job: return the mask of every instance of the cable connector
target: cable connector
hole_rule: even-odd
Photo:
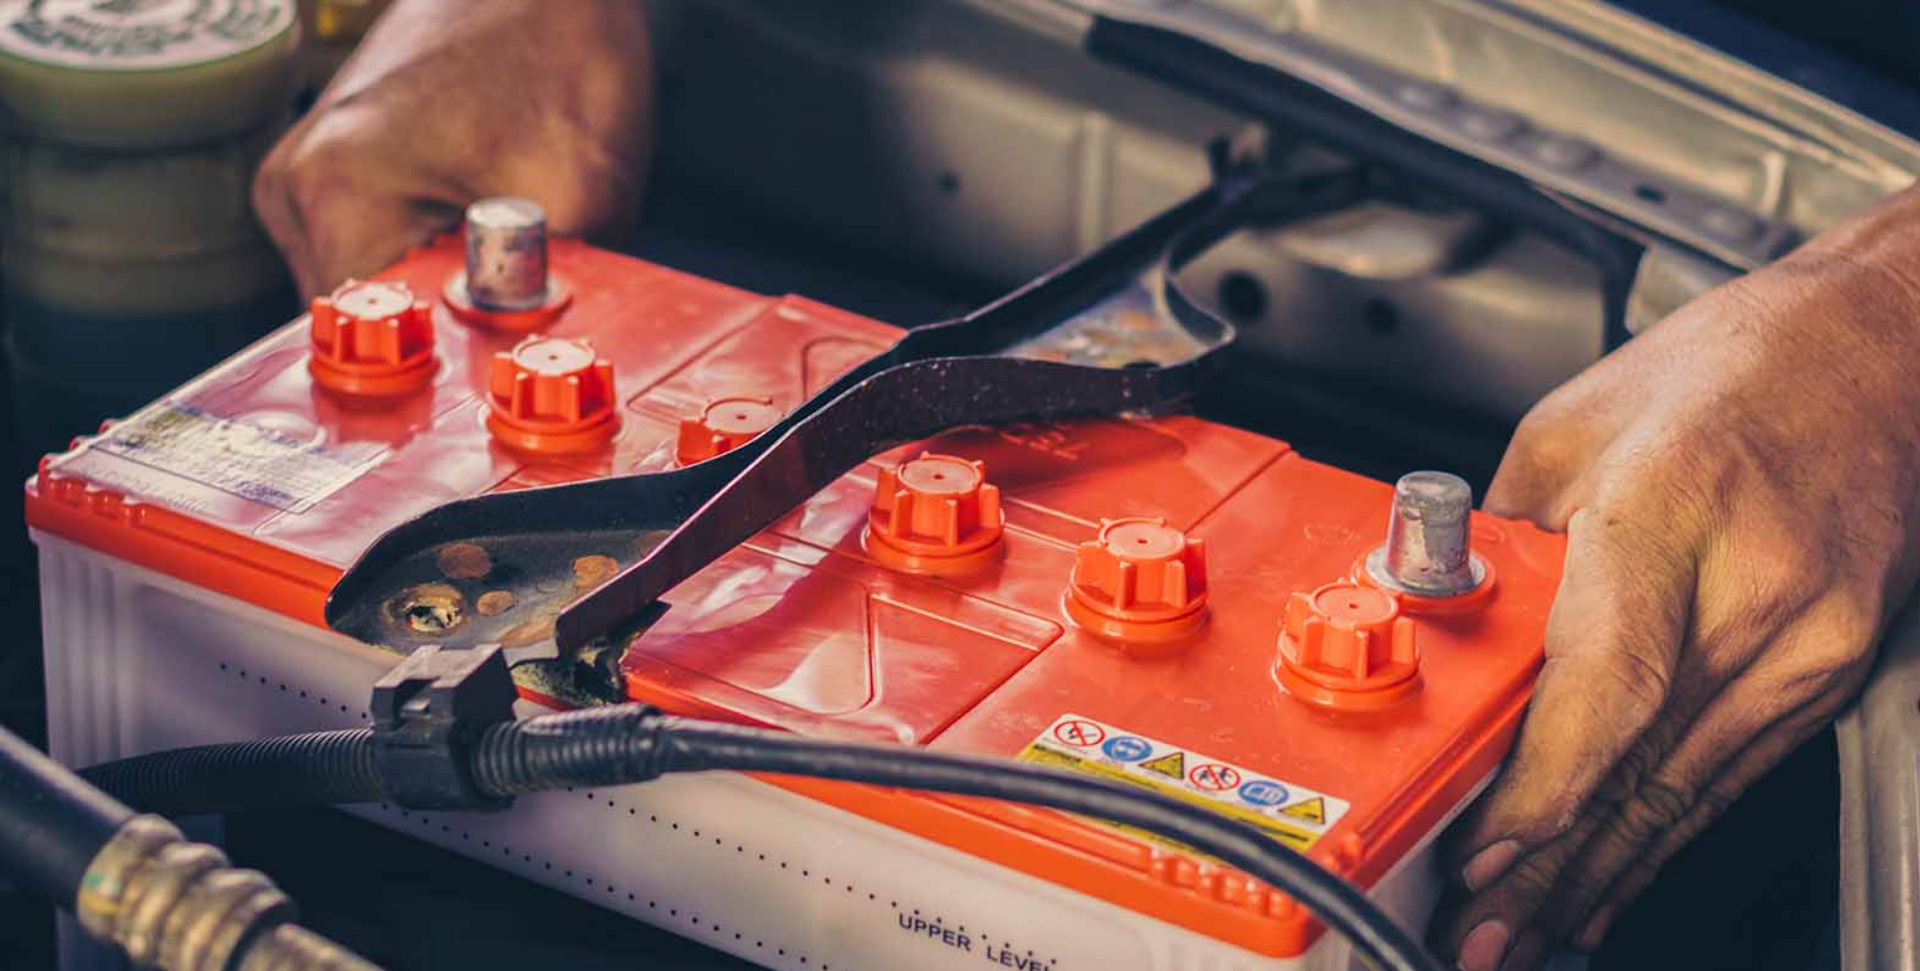
[[[380,971],[377,967],[333,943],[293,924],[294,904],[260,872],[233,868],[217,848],[187,841],[174,825],[155,815],[133,816],[100,851],[85,872],[73,909],[82,928],[95,938],[119,946],[137,966],[171,971]]]
[[[427,646],[417,650],[374,685],[370,707],[374,723],[372,742],[379,775],[394,803],[421,809],[502,809],[512,801],[475,786],[470,766],[472,747],[489,727],[511,721],[517,693],[505,660],[497,644],[467,649]]]

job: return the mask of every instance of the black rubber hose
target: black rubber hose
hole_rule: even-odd
[[[144,812],[176,816],[382,801],[387,797],[376,766],[371,729],[351,729],[179,749],[105,763],[81,770],[81,777],[104,792]]]
[[[0,728],[0,869],[20,888],[71,910],[76,902],[83,875],[101,849],[134,814],[132,810],[85,784],[73,773],[10,732]]]

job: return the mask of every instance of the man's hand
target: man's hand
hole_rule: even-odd
[[[1836,715],[1864,681],[1882,625],[1915,585],[1920,507],[1920,197],[1910,192],[1815,240],[1782,261],[1698,299],[1548,397],[1524,420],[1486,498],[1487,510],[1568,533],[1566,572],[1547,626],[1544,665],[1509,768],[1451,834],[1451,863],[1465,887],[1435,926],[1436,943],[1469,971],[1534,968],[1559,944],[1591,949],[1664,863],[1755,780]]]
[[[287,259],[304,296],[322,293],[349,276],[372,273],[457,221],[465,204],[487,195],[521,195],[543,204],[555,232],[586,235],[617,226],[631,217],[638,203],[649,149],[652,63],[642,0],[395,0],[306,117],[288,133],[263,164],[253,185],[256,211]]]

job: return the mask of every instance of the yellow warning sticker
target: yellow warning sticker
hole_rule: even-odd
[[[1324,797],[1315,797],[1295,803],[1279,810],[1284,815],[1316,824],[1324,824],[1326,820],[1326,809]]]
[[[1139,767],[1151,772],[1155,772],[1176,780],[1185,779],[1185,752],[1177,750],[1142,762]]]
[[[1310,849],[1350,808],[1344,800],[1255,773],[1240,766],[1082,716],[1062,715],[1017,756],[1024,761],[1092,774],[1157,791],[1252,825],[1299,851]],[[1111,826],[1134,835],[1152,837],[1127,827]]]

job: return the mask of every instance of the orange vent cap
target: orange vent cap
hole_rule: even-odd
[[[753,439],[777,423],[784,415],[768,397],[730,396],[716,399],[707,404],[698,416],[683,418],[679,427],[676,456],[681,465],[691,465],[728,452]]]
[[[349,280],[327,297],[315,298],[310,309],[311,353],[308,370],[319,385],[344,394],[375,397],[404,395],[430,384],[435,372],[434,337],[429,305],[416,299],[404,283]]]
[[[924,453],[921,457],[880,473],[868,524],[868,550],[879,562],[905,572],[947,576],[973,571],[1001,555],[1004,526],[999,489],[986,481],[983,463],[953,456]]]
[[[607,443],[618,430],[614,372],[611,363],[598,358],[590,345],[580,340],[535,336],[523,340],[510,351],[496,352],[491,366],[489,430],[503,443],[528,451],[554,453],[591,450]]]
[[[1328,584],[1308,593],[1295,593],[1285,608],[1277,674],[1290,693],[1311,704],[1350,710],[1370,710],[1388,706],[1407,696],[1418,685],[1419,658],[1413,620],[1402,615],[1395,595],[1377,588],[1344,581]]]
[[[1204,622],[1207,591],[1205,544],[1166,524],[1164,519],[1127,518],[1105,521],[1097,538],[1079,547],[1065,604],[1069,615],[1085,629],[1121,642],[1158,643],[1178,638],[1198,628]]]

